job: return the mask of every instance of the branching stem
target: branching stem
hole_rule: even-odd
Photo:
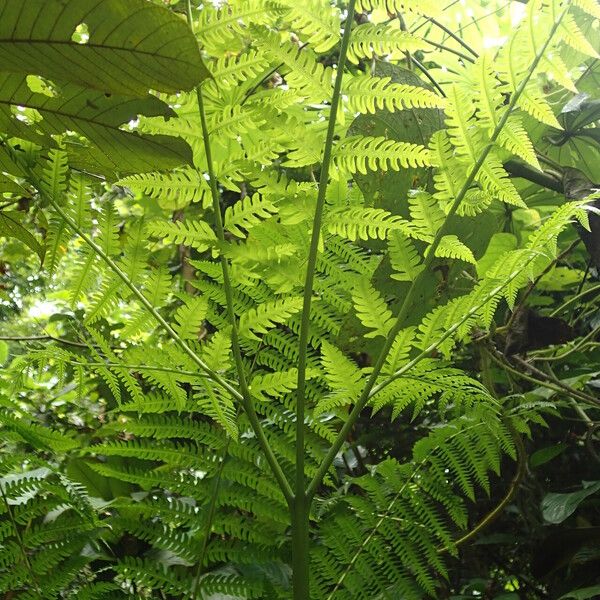
[[[423,270],[413,281],[404,299],[395,322],[388,335],[368,380],[360,396],[330,449],[308,487],[307,493],[310,498],[314,495],[346,439],[349,433],[368,401],[396,337],[413,307],[416,294],[420,288],[423,277],[429,270],[435,257],[435,252],[447,230],[450,220],[454,215],[495,144],[532,75],[545,53],[568,8],[568,5],[561,13],[531,64],[525,76],[513,94],[506,109],[491,135],[488,143],[471,169],[464,183],[451,206],[446,218],[428,249],[425,257]]]

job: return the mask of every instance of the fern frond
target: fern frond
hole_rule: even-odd
[[[166,205],[174,209],[180,209],[192,203],[200,202],[205,209],[210,203],[210,190],[208,182],[198,170],[190,168],[185,168],[177,171],[137,174],[122,178],[117,183],[128,188],[134,192],[156,199],[162,205]]]
[[[447,235],[442,237],[435,253],[436,256],[444,258],[449,258],[461,260],[473,264],[477,263],[471,250],[466,245],[460,241],[456,235]]]
[[[345,91],[349,109],[354,112],[369,113],[375,114],[378,109],[387,109],[388,111],[405,110],[413,108],[444,108],[444,99],[435,93],[423,87],[392,83],[390,77],[373,77],[369,75],[359,75],[352,78],[347,85]]]
[[[296,46],[287,42],[282,42],[278,33],[262,31],[258,36],[257,41],[269,57],[277,64],[282,63],[290,70],[285,74],[286,81],[293,90],[310,100],[319,101],[330,97],[332,85],[332,68],[325,68],[322,64],[317,62],[314,53],[308,49],[300,49]]]
[[[589,15],[597,19],[600,19],[600,8],[595,0],[574,0],[573,4]]]
[[[219,88],[229,89],[247,80],[251,80],[266,71],[269,66],[269,62],[263,54],[255,50],[250,50],[237,56],[227,56],[218,59],[214,62],[214,66],[211,70],[215,81],[218,81]]]
[[[539,170],[541,170],[533,145],[523,125],[522,119],[516,115],[511,115],[502,130],[498,138],[498,143],[512,153]]]
[[[288,11],[283,18],[290,24],[291,28],[297,30],[316,53],[327,52],[338,43],[340,33],[340,11],[327,0],[308,0],[305,4],[299,5],[292,0],[277,0],[277,3],[288,7]]]
[[[214,113],[211,117],[208,124],[209,133],[213,139],[218,139],[224,137],[235,140],[240,136],[244,136],[258,129],[267,122],[267,118],[262,109],[258,106],[231,104],[219,108],[219,111]]]
[[[262,401],[266,400],[270,397],[278,398],[296,389],[297,383],[297,368],[291,368],[284,371],[280,371],[253,376],[250,386],[252,394]],[[316,371],[309,368],[307,371],[307,381],[316,375]]]
[[[402,168],[430,166],[429,151],[423,146],[406,142],[399,142],[380,136],[376,137],[364,136],[350,136],[341,141],[334,152],[332,161],[338,171],[345,173],[359,173],[366,174],[369,169],[386,171],[390,169],[398,171]]]
[[[321,345],[321,362],[325,377],[331,393],[319,400],[314,412],[316,417],[339,406],[349,404],[356,400],[362,389],[362,376],[359,368],[336,347],[324,340]]]
[[[382,209],[358,207],[360,208],[340,209],[331,211],[328,215],[327,226],[329,232],[352,241],[359,239],[365,240],[378,238],[382,240],[386,239],[390,231],[405,228],[407,223],[400,218]]]
[[[365,338],[370,338],[380,336],[386,337],[393,324],[393,319],[392,314],[383,298],[380,296],[379,292],[372,287],[368,279],[364,278],[358,278],[352,291],[352,298],[354,303],[354,307],[358,318],[365,327],[373,330],[365,334]]]
[[[186,294],[179,294],[179,298],[184,302],[177,310],[174,316],[175,322],[174,329],[182,340],[197,340],[201,330],[202,324],[206,317],[208,305],[206,298],[202,296],[190,296]]]
[[[226,209],[224,220],[225,228],[235,235],[242,238],[247,237],[243,230],[248,231],[257,224],[261,223],[263,219],[268,219],[278,212],[278,207],[268,198],[257,193],[252,196],[247,196]]]
[[[242,3],[227,3],[218,8],[211,5],[203,7],[199,14],[199,19],[197,27],[197,34],[200,40],[212,53],[217,54],[231,47],[232,43],[238,41],[248,34],[248,25],[268,25],[273,23],[277,18],[279,14],[272,3],[267,0],[250,0]]]
[[[409,238],[401,231],[390,231],[388,235],[388,247],[390,259],[392,267],[395,272],[390,276],[397,281],[413,281],[423,269],[420,257],[416,249]]]
[[[572,14],[567,14],[562,20],[558,34],[564,42],[580,53],[598,59],[600,55],[581,30]],[[596,18],[599,18],[600,12],[596,3],[590,2],[586,7],[593,5],[592,10],[596,11]]]
[[[45,192],[48,196],[63,205],[67,202],[67,195],[68,183],[67,179],[68,169],[68,156],[66,152],[60,149],[51,149],[48,153],[48,159],[44,165],[41,182]],[[60,215],[54,213],[49,221],[46,237],[46,263],[49,273],[53,273],[62,257],[66,252],[67,242],[72,233]]]
[[[296,297],[288,297],[263,303],[258,306],[242,314],[240,318],[239,325],[240,335],[253,339],[261,339],[255,334],[260,333],[265,334],[270,329],[279,324],[287,322],[290,317],[302,309],[302,298]]]
[[[171,290],[171,277],[168,271],[163,268],[159,268],[152,271],[144,283],[142,291],[144,295],[154,308],[161,308],[166,302]],[[146,328],[151,328],[155,323],[154,318],[145,307],[140,307],[130,318],[122,331],[122,337],[126,339],[130,339]]]
[[[374,54],[381,56],[399,52],[413,52],[426,49],[429,45],[421,38],[408,32],[400,30],[397,23],[390,24],[384,23],[363,23],[353,29],[348,50],[348,60],[356,65],[363,58],[371,59]]]
[[[396,14],[398,12],[402,12],[409,11],[418,13],[427,16],[437,16],[443,9],[440,5],[432,0],[427,0],[423,2],[416,0],[358,0],[356,9],[358,13],[366,11],[380,9],[386,13]]]
[[[210,248],[215,246],[217,238],[213,230],[205,221],[199,220],[190,220],[169,222],[163,219],[159,219],[148,222],[146,226],[147,234],[164,239],[167,242],[173,244],[180,244],[194,248],[200,252],[203,252]]]
[[[431,243],[445,220],[445,216],[434,197],[425,192],[420,191],[409,196],[409,209],[412,220],[408,232],[410,236]]]

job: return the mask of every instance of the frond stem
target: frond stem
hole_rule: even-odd
[[[254,432],[280,488],[288,504],[293,500],[293,491],[267,439],[255,409],[253,399],[247,383],[239,339],[237,321],[235,313],[232,288],[227,257],[221,254],[220,260],[223,277],[223,283],[226,299],[228,320],[231,326],[231,335],[232,349],[241,391],[241,402]],[[197,86],[196,91],[201,127],[212,199],[217,237],[221,243],[225,243],[225,236],[218,187],[212,157],[210,138],[204,106],[204,101],[201,87]],[[187,1],[187,17],[189,26],[192,27],[193,23],[191,0]]]
[[[468,52],[474,56],[472,57],[478,58],[478,53],[468,44],[459,36],[454,33],[447,27],[432,17],[429,17],[429,21],[434,25],[443,31],[451,38],[464,48]]]
[[[223,471],[231,438],[228,438],[227,442],[223,450],[223,454],[215,477],[207,518],[202,545],[198,559],[198,563],[192,587],[191,597],[195,600],[200,597],[198,593],[198,587],[203,570],[203,565],[211,535],[216,509],[217,499]]]
[[[89,348],[88,344],[54,336],[47,334],[40,334],[42,335],[18,336],[0,336],[0,341],[28,342],[43,341],[53,341],[65,345],[81,348]]]
[[[296,478],[295,485],[296,501],[305,497],[304,465],[305,409],[305,392],[310,318],[315,272],[321,234],[321,229],[333,147],[333,142],[337,118],[337,114],[341,93],[341,87],[354,14],[355,0],[349,0],[345,26],[343,35],[331,102],[330,115],[324,148],[322,164],[319,181],[317,200],[312,226],[311,242],[308,256],[304,290],[301,326],[299,336],[298,376],[297,383],[296,420]]]

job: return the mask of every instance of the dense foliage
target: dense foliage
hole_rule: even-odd
[[[0,593],[9,598],[401,599],[436,598],[592,598],[600,594],[597,361],[600,226],[594,182],[599,180],[599,6],[595,0],[449,3],[403,0],[233,0],[217,3],[135,0],[0,0],[0,214],[2,293],[0,404]]]

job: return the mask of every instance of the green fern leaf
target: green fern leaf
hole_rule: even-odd
[[[397,12],[410,11],[429,16],[437,16],[443,9],[440,5],[432,0],[427,0],[423,2],[415,0],[358,0],[356,8],[357,12],[363,12],[371,10],[381,9],[385,13],[396,14]]]
[[[404,168],[430,166],[429,151],[425,147],[415,144],[390,140],[382,136],[377,137],[361,136],[352,136],[344,139],[335,149],[332,160],[337,170],[343,173],[359,173],[366,174],[369,169],[387,171],[388,169],[397,170]]]
[[[175,210],[183,208],[191,203],[200,202],[205,209],[210,203],[210,190],[208,182],[198,170],[189,167],[167,173],[161,172],[137,174],[122,178],[117,183],[130,189],[135,193],[143,194],[158,201],[159,205]]]
[[[359,239],[365,240],[378,238],[382,240],[386,239],[390,231],[400,229],[407,225],[402,219],[382,209],[358,207],[360,208],[348,208],[333,210],[328,214],[327,227],[329,232],[352,241]]]
[[[323,341],[321,345],[321,363],[325,373],[325,378],[330,389],[331,393],[320,400],[315,409],[315,417],[336,407],[352,403],[358,396],[362,388],[362,376],[359,368],[338,349],[327,341]]]
[[[243,230],[247,231],[262,222],[263,219],[268,219],[278,212],[277,206],[269,199],[259,194],[246,197],[226,209],[224,220],[226,229],[235,235],[242,238],[247,237]]]
[[[168,243],[188,246],[194,248],[200,252],[203,252],[216,245],[216,235],[206,221],[196,220],[177,221],[172,222],[161,220],[155,220],[148,223],[146,227],[148,234],[164,239]]]
[[[390,259],[392,267],[395,272],[390,276],[397,281],[413,281],[423,269],[420,257],[416,249],[409,238],[401,231],[390,231],[388,235],[388,247]]]
[[[282,43],[280,35],[274,32],[263,31],[257,37],[257,41],[263,48],[266,53],[276,64],[283,63],[289,70],[285,75],[286,81],[293,90],[311,100],[319,101],[330,97],[332,85],[332,68],[325,68],[322,64],[317,62],[314,53],[307,49],[300,49],[296,46],[286,42]]]
[[[206,83],[207,86],[217,81],[220,88],[227,89],[234,87],[241,82],[252,79],[265,72],[269,66],[269,62],[263,54],[255,50],[250,50],[238,56],[226,56],[215,61],[212,70],[213,79]]]
[[[365,327],[373,330],[365,334],[366,339],[381,336],[386,337],[393,324],[393,319],[392,314],[387,305],[377,290],[372,287],[368,279],[364,278],[359,278],[356,282],[352,292],[352,296],[354,303],[354,307],[358,318]]]
[[[316,53],[327,52],[339,42],[340,18],[340,12],[338,8],[333,6],[326,0],[307,0],[307,4],[299,5],[292,0],[278,0],[278,3],[289,7],[288,11],[283,19],[290,23],[291,28],[297,30]]]
[[[472,252],[465,244],[460,241],[456,235],[447,235],[442,237],[438,246],[434,254],[439,257],[456,259],[475,264],[476,262]]]
[[[176,324],[173,327],[181,339],[186,340],[197,340],[207,313],[208,304],[207,299],[202,296],[191,296],[184,294],[177,294],[183,303],[177,310],[174,316]]]
[[[401,31],[397,22],[389,23],[366,23],[358,25],[352,32],[348,52],[348,60],[357,65],[360,59],[371,59],[374,54],[381,56],[404,52],[414,52],[427,49],[429,45],[420,37],[405,31]]]
[[[404,110],[415,108],[443,108],[444,104],[443,98],[430,90],[420,87],[395,83],[391,83],[391,77],[373,77],[369,75],[354,76],[346,86],[345,94],[347,99],[349,109],[354,112],[369,113],[375,114],[377,110],[385,109],[389,111]]]
[[[278,324],[286,323],[290,317],[301,310],[303,303],[302,298],[296,297],[288,297],[263,303],[249,310],[241,315],[239,323],[240,335],[256,340],[261,339],[255,334],[259,333],[266,334],[268,330],[274,327]]]
[[[45,164],[42,177],[42,185],[46,194],[61,204],[65,205],[67,188],[68,158],[67,153],[59,149],[51,149],[48,154],[48,160]],[[53,273],[62,257],[66,252],[67,242],[72,233],[60,215],[53,215],[50,220],[48,226],[46,245],[46,265],[49,273]]]
[[[409,197],[409,209],[412,220],[408,231],[410,236],[431,243],[433,239],[445,220],[445,215],[435,199],[426,192],[419,191],[413,194]]]

